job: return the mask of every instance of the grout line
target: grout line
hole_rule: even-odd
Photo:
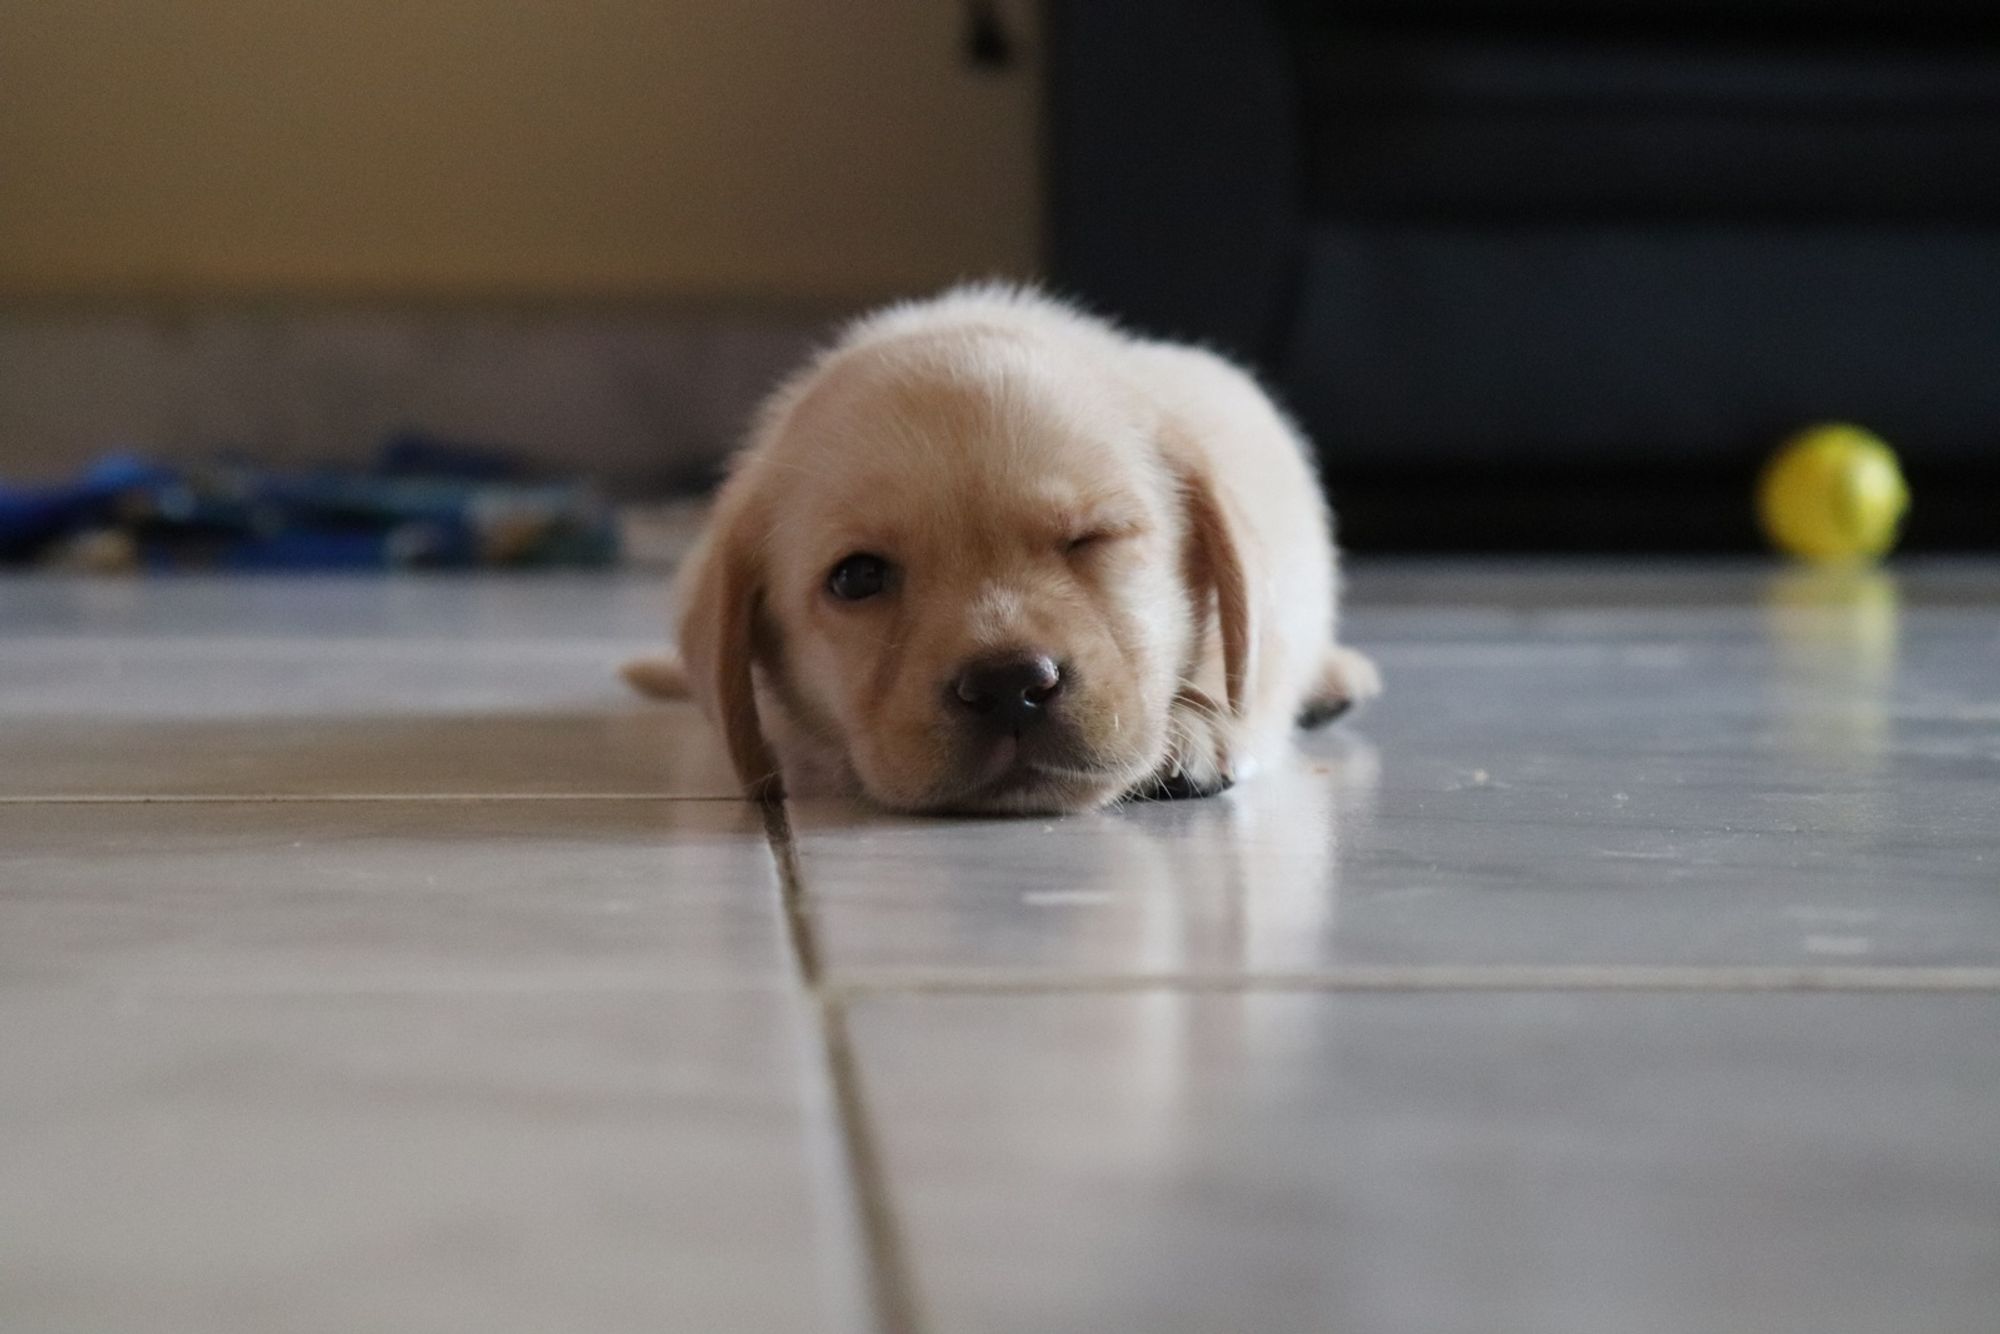
[[[827,985],[817,935],[807,903],[788,811],[782,801],[763,803],[765,833],[777,865],[786,929],[802,982],[817,1011],[825,1059],[863,1240],[871,1301],[880,1334],[917,1334],[923,1328],[900,1225],[892,1204],[879,1145],[867,1108],[858,1063],[852,1048],[843,996]]]
[[[866,973],[822,982],[813,994],[826,1004],[844,1008],[849,1002],[890,997],[1056,997],[1182,993],[1195,995],[1429,993],[1586,992],[1622,994],[1812,994],[2000,995],[2000,968],[1878,968],[1868,969],[1702,968],[1505,969],[1388,967],[1380,969],[1268,975],[1142,974],[1123,977],[1078,977],[1025,973]],[[369,973],[309,980],[287,975],[218,977],[159,974],[128,979],[114,989],[135,996],[172,997],[236,995],[275,997],[350,995],[529,995],[600,992],[674,994],[681,989],[650,968],[625,971],[584,971],[563,975],[505,973],[451,976]],[[702,982],[695,987],[707,993],[715,984]]]
[[[744,799],[739,795],[676,794],[657,792],[450,792],[287,794],[232,794],[226,793],[66,795],[38,796],[0,795],[0,806],[71,805],[171,805],[373,803],[457,803],[569,801],[741,803]]]
[[[845,1006],[837,996],[821,993],[818,998],[822,1032],[835,1100],[860,1213],[870,1275],[870,1288],[880,1334],[916,1334],[923,1328],[901,1227],[891,1199],[877,1136],[868,1115],[858,1063],[852,1050]]]
[[[804,899],[803,882],[787,809],[781,800],[762,803],[761,807],[767,841],[775,860],[787,933],[805,987],[817,997],[823,994],[823,976],[817,941],[809,910]]]
[[[1072,977],[1032,972],[984,971],[953,972],[885,971],[837,979],[828,984],[829,993],[846,1000],[895,995],[1072,995],[1168,992],[1207,993],[1372,993],[1576,991],[1635,993],[2000,993],[2000,967],[1854,966],[1383,966],[1336,967],[1322,972],[1249,975],[1170,973]]]
[[[1251,996],[1255,994],[1419,994],[1519,992],[1611,992],[1615,994],[1909,994],[1913,996],[1993,996],[2000,993],[2000,968],[1875,968],[1871,970],[1747,970],[1743,968],[1605,968],[1601,970],[1431,970],[1427,968],[1385,968],[1379,971],[1232,977],[1218,974],[1138,974],[1124,978],[1070,978],[1037,974],[867,974],[821,984],[814,994],[831,1006],[898,996],[1134,996],[1180,992],[1194,996]],[[140,976],[115,985],[119,993],[140,996],[533,996],[571,992],[677,993],[683,988],[661,980],[657,971],[586,972],[553,977],[536,974],[490,974],[441,978],[432,974],[356,974],[307,981],[295,976]],[[695,990],[712,991],[713,982],[698,982]]]

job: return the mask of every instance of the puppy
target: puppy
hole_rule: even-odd
[[[1195,797],[1223,791],[1285,743],[1291,726],[1323,723],[1381,688],[1372,663],[1335,642],[1337,571],[1328,510],[1301,438],[1247,374],[1206,350],[1139,339],[1030,291],[981,285],[864,317],[769,399],[680,580],[680,656],[630,664],[627,679],[648,694],[693,694],[721,731],[737,774],[750,793],[766,800],[790,790],[848,790],[903,812],[1069,812],[1133,797]]]

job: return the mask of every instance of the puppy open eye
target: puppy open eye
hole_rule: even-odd
[[[859,601],[874,597],[885,590],[891,568],[886,560],[871,553],[849,554],[835,565],[827,577],[826,586],[830,596],[843,601]]]

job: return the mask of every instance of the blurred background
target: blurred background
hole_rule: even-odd
[[[1350,546],[1366,551],[1755,551],[1757,470],[1783,437],[1816,421],[1857,421],[1895,444],[1916,497],[1903,545],[1934,551],[2000,546],[2000,14],[1966,0],[1437,0],[1315,4],[1246,0],[590,0],[540,7],[483,0],[25,0],[0,10],[0,559],[115,565],[310,566],[604,561],[646,545],[614,506],[700,492],[759,396],[840,315],[973,276],[1038,278],[1147,330],[1212,342],[1256,366],[1318,440]]]

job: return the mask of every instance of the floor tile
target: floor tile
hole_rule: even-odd
[[[98,577],[51,574],[0,575],[0,642],[31,637],[270,638],[540,640],[545,644],[610,639],[641,645],[663,642],[668,630],[669,579],[653,572],[545,572],[514,574],[485,571],[474,574],[432,573],[379,576],[180,575],[165,577]]]
[[[1915,622],[1887,603],[1766,605],[1733,626],[1700,616],[1697,629],[1523,624],[1485,634],[1433,609],[1427,635],[1365,642],[1383,664],[1389,693],[1353,721],[1305,742],[1294,760],[1214,801],[1136,806],[1067,820],[1022,823],[885,819],[837,802],[799,805],[801,864],[837,972],[1017,970],[1045,977],[1194,973],[1249,976],[1353,965],[2000,965],[2000,850],[1993,793],[2000,790],[2000,603]]]
[[[1773,1334],[1987,1331],[2000,1296],[2000,994],[1916,998],[1825,995],[1179,995],[1163,992],[1113,997],[869,997],[850,1020],[919,1303],[937,1334],[1065,1329],[1175,1331],[1328,1329],[1353,1334],[1579,1334],[1632,1329]]]
[[[7,988],[0,997],[0,1266],[7,1328],[43,1331],[145,1330],[152,1334],[351,1330],[854,1331],[865,1330],[860,1263],[830,1110],[816,1089],[815,1031],[791,1000],[766,992],[584,991],[426,995],[108,996],[92,990]]]
[[[550,575],[508,577],[90,579],[71,577],[0,577],[0,797],[651,793],[681,796],[735,796],[739,790],[714,735],[692,707],[641,702],[615,677],[618,663],[666,643],[667,581],[662,575]]]
[[[1985,1330],[2000,1300],[2000,994],[1645,992],[1635,966],[1692,966],[1677,986],[1714,986],[1719,965],[2000,967],[2000,865],[1991,812],[2000,781],[2000,565],[1935,563],[1838,580],[1762,568],[1364,564],[1354,571],[1351,637],[1383,661],[1390,695],[1230,797],[1045,821],[900,821],[834,802],[793,807],[812,940],[849,1015],[858,1077],[838,1086],[798,972],[763,830],[693,709],[631,700],[610,668],[661,639],[658,578],[0,581],[0,1241],[0,1324],[27,1329],[857,1329],[871,1253],[904,1258],[926,1330],[1742,1331]],[[1579,967],[1602,991],[1424,991],[1408,969]],[[903,1249],[857,1236],[872,1147]]]
[[[858,1240],[814,1008],[799,989],[762,818],[741,802],[506,800],[0,805],[0,1203],[0,1309],[9,1328],[59,1330],[857,1330],[866,1327]]]
[[[135,994],[175,990],[247,994],[597,989],[789,989],[794,972],[770,853],[756,809],[740,802],[536,801],[0,804],[0,986],[84,986]]]
[[[606,642],[164,637],[48,637],[0,640],[0,796],[350,795],[464,793],[647,794],[734,797],[738,790],[718,741],[693,706],[637,700],[614,675],[621,648]]]
[[[124,635],[0,637],[0,716],[12,720],[200,721],[285,718],[447,717],[506,711],[612,712],[637,702],[615,673],[626,652],[616,642],[600,640],[403,638],[223,635],[181,636]]]
[[[1521,638],[1597,645],[1624,640],[1685,643],[1772,638],[1829,644],[1829,663],[1865,657],[1906,632],[1960,634],[1973,629],[1989,640],[2000,627],[2000,564],[1985,559],[1903,559],[1887,569],[1821,568],[1753,561],[1659,562],[1461,558],[1360,561],[1352,565],[1346,600],[1346,633],[1357,642],[1479,638],[1498,643]]]
[[[0,724],[0,752],[8,760],[0,775],[0,798],[261,797],[628,794],[735,797],[719,748],[692,709],[680,705],[657,709],[635,706],[597,712],[509,711],[431,718],[385,715],[314,719],[68,722],[46,719]]]

